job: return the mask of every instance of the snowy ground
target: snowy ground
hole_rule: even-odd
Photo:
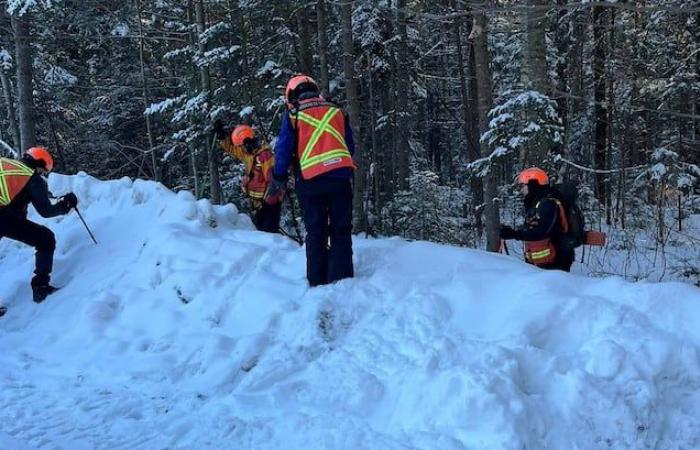
[[[630,283],[618,278],[595,279],[534,269],[512,257],[400,239],[355,240],[357,277],[328,287],[307,289],[303,249],[285,238],[251,231],[250,221],[230,206],[214,208],[186,193],[174,194],[155,183],[125,180],[99,182],[86,176],[51,176],[53,192],[75,191],[100,243],[93,246],[75,214],[48,221],[58,238],[54,282],[64,288],[39,306],[31,302],[28,282],[33,262],[31,250],[6,239],[0,240],[0,296],[10,310],[0,322],[0,449],[479,449],[700,449],[700,291],[689,284]]]

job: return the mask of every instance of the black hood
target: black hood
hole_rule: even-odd
[[[551,190],[549,186],[542,186],[536,182],[532,181],[528,183],[528,193],[525,197],[524,201],[526,209],[532,208],[536,203],[549,194]]]

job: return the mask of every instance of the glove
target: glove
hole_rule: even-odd
[[[218,118],[213,124],[213,131],[217,138],[217,139],[222,140],[226,139],[226,138],[228,134],[223,125],[222,121]]]
[[[501,226],[499,233],[500,238],[504,240],[517,239],[517,237],[519,233],[511,227],[509,226]]]
[[[286,189],[286,177],[278,177],[273,175],[272,179],[268,186],[265,196],[265,200],[269,205],[273,205],[281,202],[284,196]]]
[[[64,206],[67,212],[74,208],[78,205],[78,200],[75,194],[71,192],[61,197],[60,201]]]
[[[240,184],[241,188],[245,191],[247,190],[247,186],[250,180],[249,176],[248,175],[244,175],[241,177]]]

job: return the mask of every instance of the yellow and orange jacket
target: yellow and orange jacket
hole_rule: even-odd
[[[219,141],[220,147],[235,159],[242,162],[245,168],[245,175],[248,179],[247,184],[242,185],[242,189],[251,200],[254,208],[259,208],[262,206],[264,197],[269,183],[272,179],[272,172],[275,162],[274,154],[268,144],[261,144],[253,154],[249,153],[241,146],[234,145],[227,136],[227,138]]]

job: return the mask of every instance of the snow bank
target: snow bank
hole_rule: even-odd
[[[28,284],[33,260],[30,249],[5,239],[0,240],[1,295],[10,310],[0,322],[0,448],[171,449],[583,449],[700,448],[700,293],[695,287],[681,284],[628,283],[618,278],[598,279],[536,270],[511,257],[400,239],[355,240],[356,278],[313,290],[306,287],[304,250],[285,238],[253,231],[249,219],[231,206],[215,207],[184,192],[176,194],[155,183],[124,179],[102,183],[85,175],[70,177],[52,175],[50,182],[53,192],[75,191],[100,244],[93,246],[75,214],[47,221],[58,239],[54,282],[64,288],[39,306],[31,302]]]

